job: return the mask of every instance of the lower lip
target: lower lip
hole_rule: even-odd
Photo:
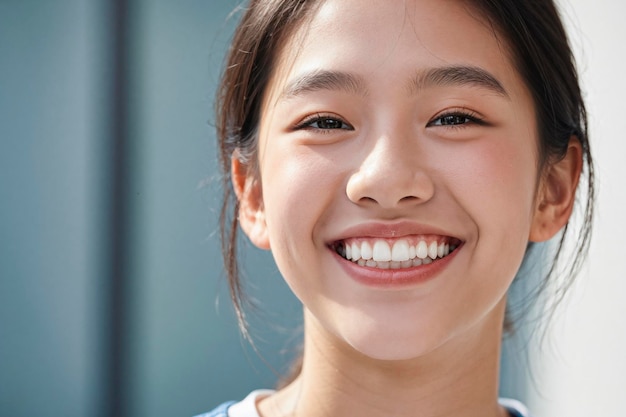
[[[455,257],[463,245],[461,245],[445,257],[428,264],[409,268],[395,269],[380,269],[369,267],[364,267],[357,264],[344,258],[331,249],[330,249],[339,262],[341,266],[348,274],[352,278],[359,283],[367,286],[381,288],[396,289],[421,284],[432,280],[438,276],[442,270],[446,268]]]

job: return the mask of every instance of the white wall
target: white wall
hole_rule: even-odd
[[[578,61],[588,105],[592,149],[595,153],[599,192],[594,233],[589,259],[585,268],[560,314],[555,318],[549,336],[531,356],[535,365],[536,381],[529,381],[530,407],[538,417],[587,417],[591,416],[616,417],[625,415],[622,403],[626,391],[626,265],[622,242],[626,231],[626,188],[624,172],[626,168],[626,139],[624,132],[626,117],[626,20],[626,3],[619,0],[561,0],[562,8]]]

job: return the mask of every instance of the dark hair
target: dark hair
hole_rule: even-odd
[[[243,295],[237,259],[238,224],[237,215],[239,203],[235,196],[230,174],[232,157],[236,153],[239,158],[247,162],[250,170],[255,169],[256,133],[264,91],[271,75],[272,65],[283,40],[288,32],[296,28],[316,1],[296,0],[252,0],[246,9],[232,40],[216,101],[216,125],[219,148],[219,160],[221,168],[224,194],[220,217],[220,234],[222,245],[222,256],[228,279],[231,297],[242,333],[248,338],[244,304],[247,300]]]
[[[503,47],[511,58],[532,96],[535,107],[539,140],[539,169],[564,157],[571,137],[576,137],[582,147],[585,166],[581,176],[586,176],[587,198],[582,207],[582,224],[577,235],[577,248],[569,261],[569,266],[560,272],[556,266],[561,262],[564,241],[571,232],[568,221],[559,240],[554,259],[540,289],[557,276],[564,277],[556,289],[555,304],[559,301],[579,270],[588,250],[591,232],[594,198],[594,171],[587,133],[587,117],[572,53],[560,16],[552,0],[465,0],[471,10],[480,13],[480,19],[490,25],[496,37],[501,38]],[[244,300],[237,262],[237,220],[238,202],[234,195],[230,177],[231,159],[236,152],[248,165],[249,169],[255,169],[256,133],[260,115],[261,102],[278,52],[286,37],[303,23],[324,0],[252,0],[246,8],[231,45],[217,98],[217,128],[224,189],[225,194],[221,214],[222,252],[232,297],[242,331],[247,335],[243,304]]]

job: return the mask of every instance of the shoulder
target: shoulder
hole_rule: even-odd
[[[526,406],[519,401],[512,399],[505,398],[501,398],[499,401],[500,405],[504,407],[509,413],[513,417],[534,417],[530,413]]]
[[[228,408],[235,403],[234,401],[230,401],[222,404],[213,410],[213,411],[195,416],[196,417],[228,417]]]
[[[259,417],[256,407],[256,402],[262,397],[272,394],[274,390],[266,390],[260,389],[252,392],[243,400],[239,402],[232,401],[224,403],[217,407],[213,411],[195,416],[196,417]]]

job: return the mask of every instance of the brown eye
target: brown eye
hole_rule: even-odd
[[[473,121],[470,117],[460,114],[452,114],[448,115],[445,115],[438,118],[433,121],[432,125],[437,126],[452,126],[461,125],[469,123]]]
[[[484,121],[475,115],[461,112],[455,112],[451,113],[447,113],[439,116],[433,119],[428,125],[429,126],[461,127],[465,125],[477,124],[478,125],[485,125]]]
[[[443,125],[458,125],[466,123],[470,121],[468,117],[459,115],[450,115],[442,117],[440,123]]]
[[[348,129],[347,125],[343,121],[331,118],[323,117],[325,118],[320,118],[310,123],[310,126],[313,127],[326,130],[335,129]]]
[[[326,131],[335,130],[355,130],[351,125],[347,123],[337,116],[331,115],[316,114],[306,118],[294,128],[297,130],[305,129],[312,130]]]

